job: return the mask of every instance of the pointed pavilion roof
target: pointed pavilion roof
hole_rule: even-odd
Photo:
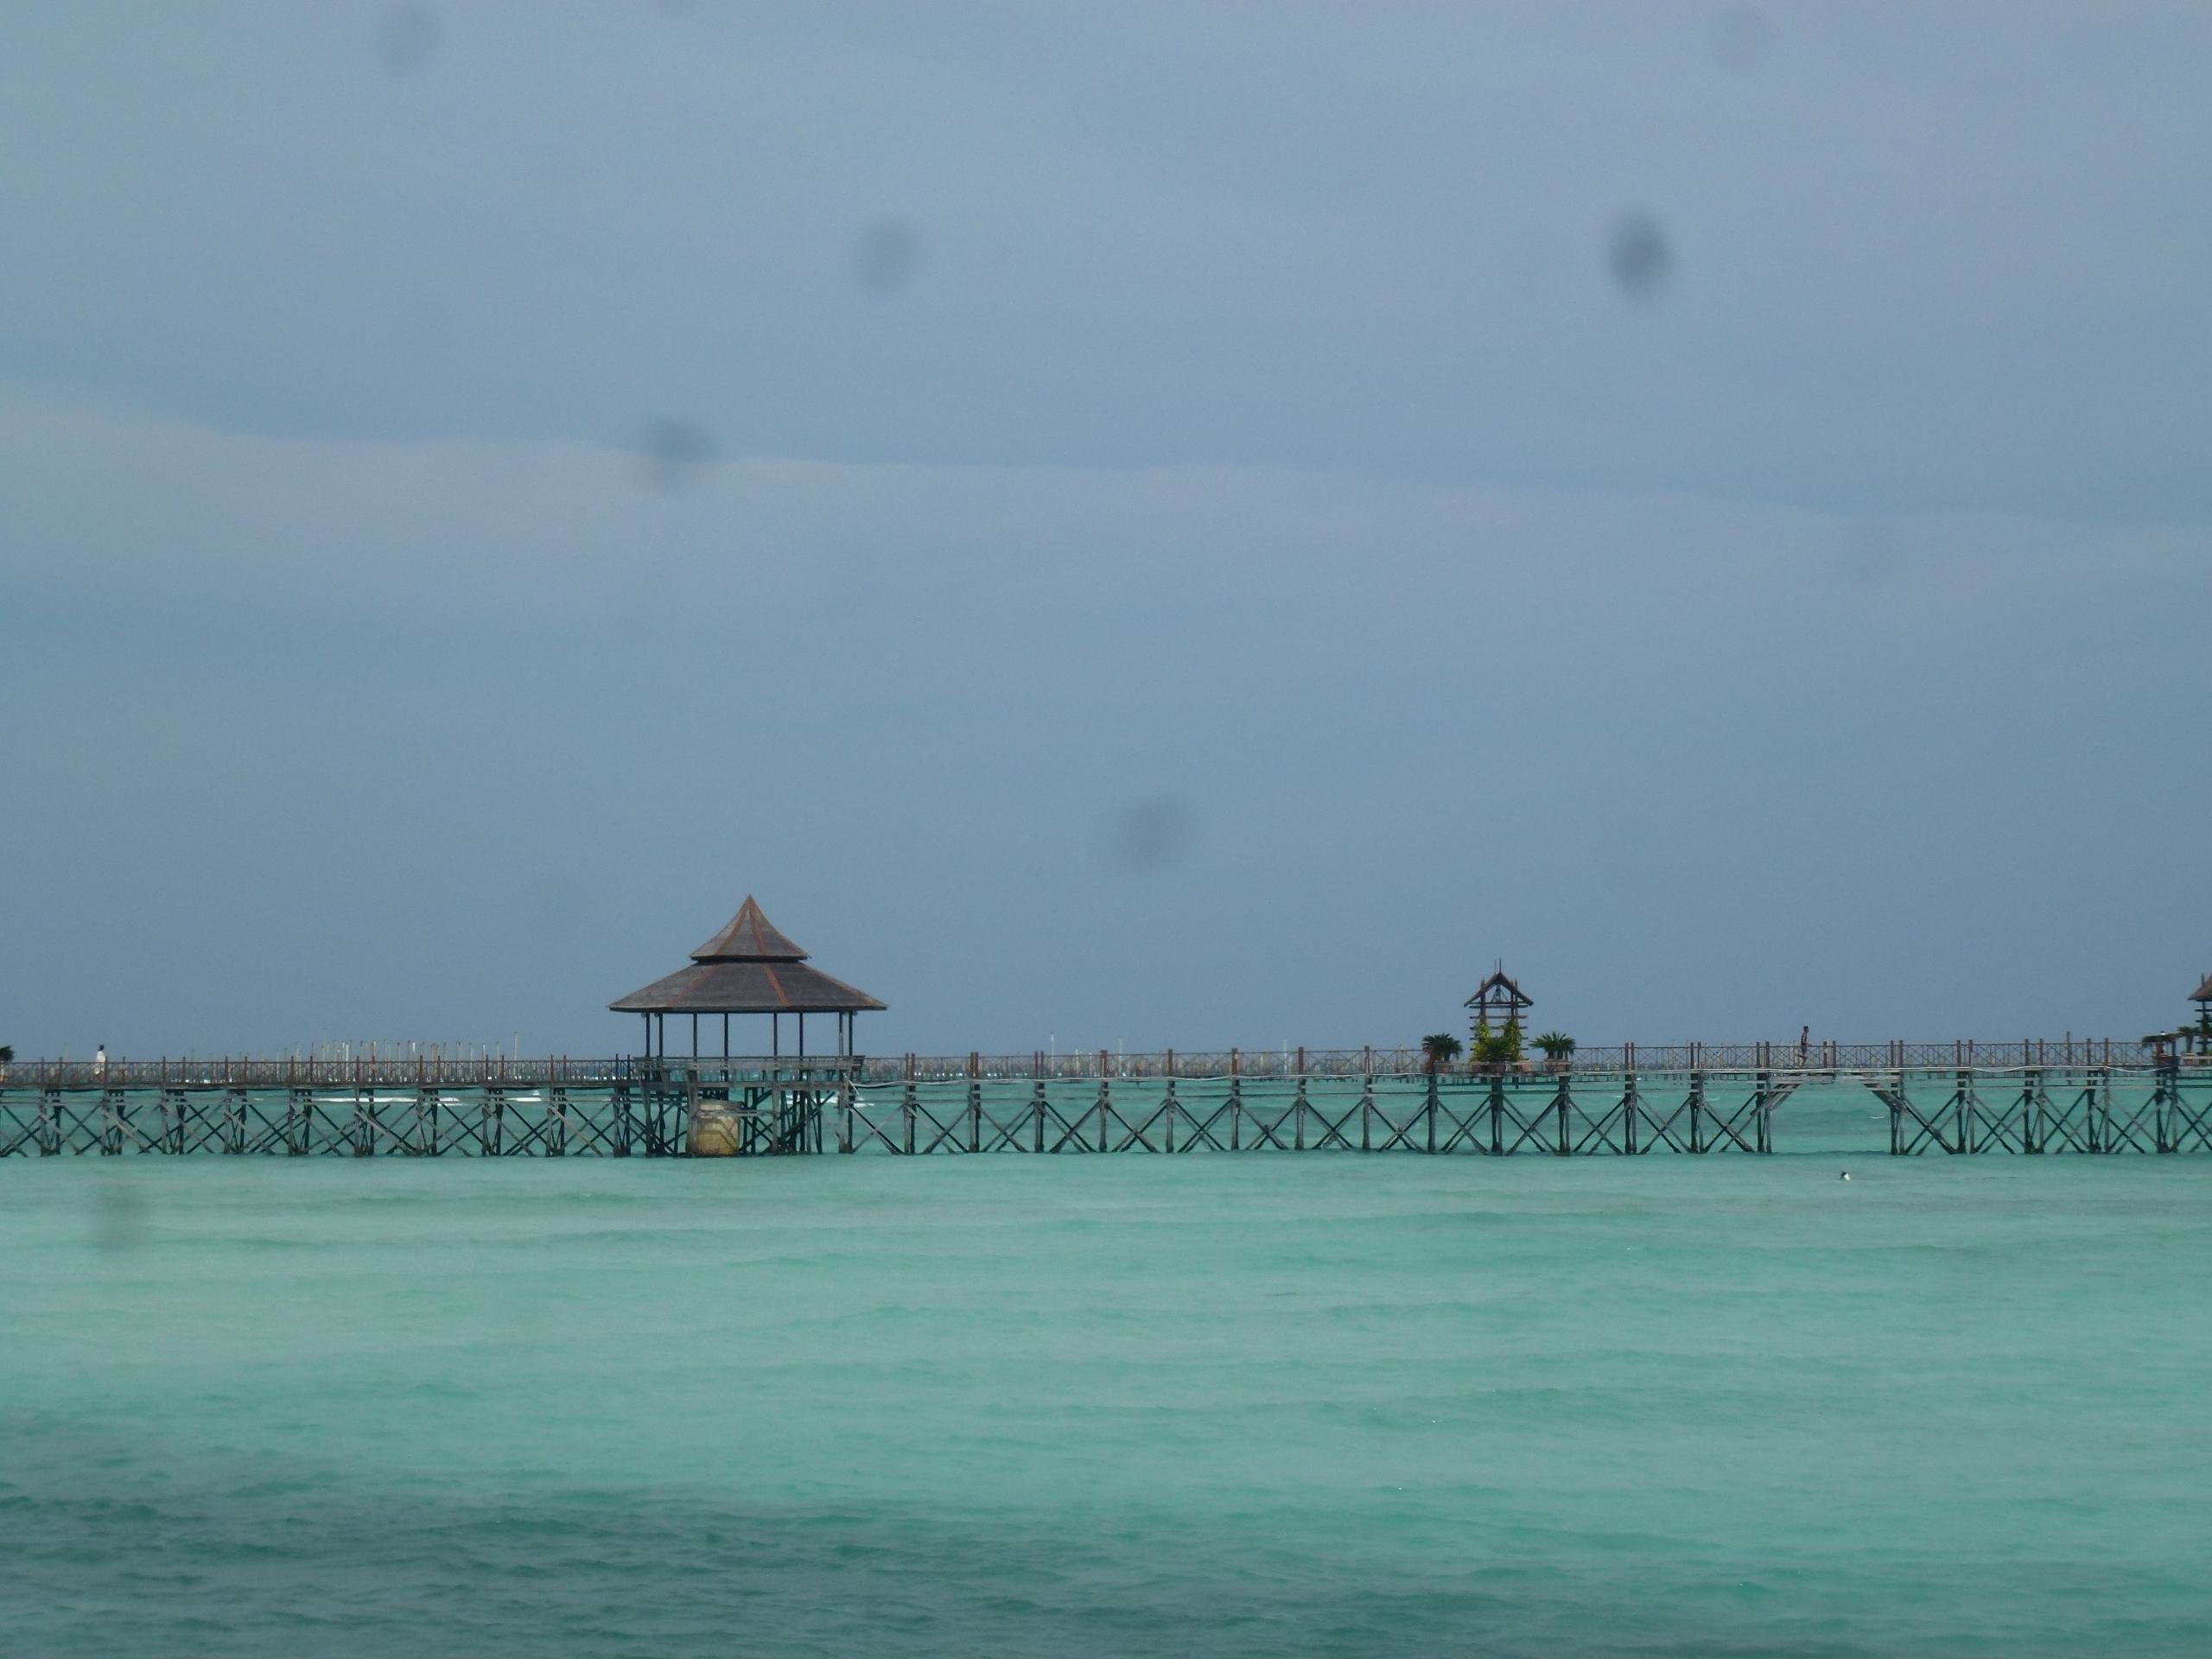
[[[734,1013],[851,1013],[884,1009],[882,1001],[809,965],[804,951],[769,922],[750,894],[735,916],[717,935],[692,953],[691,963],[609,1005],[616,1012],[698,1014]]]
[[[1485,979],[1464,1005],[1468,1007],[1509,1007],[1518,1009],[1533,1007],[1533,1000],[1525,994],[1516,981],[1504,974],[1501,965]]]
[[[753,897],[748,894],[734,918],[711,939],[691,953],[694,962],[754,961],[795,962],[805,960],[808,954],[767,920]]]
[[[2190,1000],[2200,1002],[2212,1002],[2212,974],[2207,974]]]

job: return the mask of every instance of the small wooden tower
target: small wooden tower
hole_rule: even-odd
[[[2200,1055],[2212,1055],[2212,974],[2207,974],[2190,998],[2199,1009],[2194,1039],[2195,1050]]]
[[[1502,1034],[1509,1026],[1526,1030],[1526,1014],[1534,1003],[1514,979],[1504,974],[1501,961],[1464,1005],[1471,1014],[1471,1027],[1478,1035],[1485,1031]]]

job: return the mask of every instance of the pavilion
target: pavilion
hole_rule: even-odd
[[[691,1055],[699,1057],[699,1016],[721,1015],[721,1055],[730,1056],[730,1015],[767,1014],[771,1021],[770,1055],[781,1055],[781,1019],[787,1014],[797,1017],[797,1054],[805,1054],[805,1015],[830,1013],[836,1018],[836,1055],[852,1055],[855,1023],[858,1012],[884,1010],[884,1002],[807,964],[807,954],[769,922],[750,894],[733,919],[710,940],[693,952],[690,964],[609,1005],[614,1012],[639,1012],[646,1020],[646,1057],[666,1057],[665,1021],[668,1014],[691,1016]]]
[[[1475,1026],[1502,1033],[1508,1025],[1521,1026],[1523,1015],[1533,1007],[1533,1001],[1513,978],[1504,974],[1501,961],[1463,1006],[1473,1013]]]

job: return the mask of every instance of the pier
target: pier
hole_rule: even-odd
[[[1053,1055],[495,1058],[460,1060],[429,1054],[192,1060],[25,1061],[0,1068],[0,1156],[146,1155],[495,1157],[1324,1152],[1498,1156],[1771,1154],[1791,1096],[1809,1084],[1863,1085],[1888,1109],[1891,1154],[2160,1154],[2212,1152],[2212,1065],[2204,1056],[2140,1055],[2126,1044],[2031,1040],[2005,1044],[1704,1044],[1586,1050],[1567,1060],[1519,1068],[1435,1065],[1411,1048]]]

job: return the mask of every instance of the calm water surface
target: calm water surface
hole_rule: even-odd
[[[1799,1099],[1774,1159],[1484,1160],[1358,1155],[812,1160],[753,1164],[62,1159],[0,1166],[0,1646],[29,1654],[2203,1654],[2212,1638],[2212,1159],[1884,1159],[1882,1123],[1860,1101]]]

